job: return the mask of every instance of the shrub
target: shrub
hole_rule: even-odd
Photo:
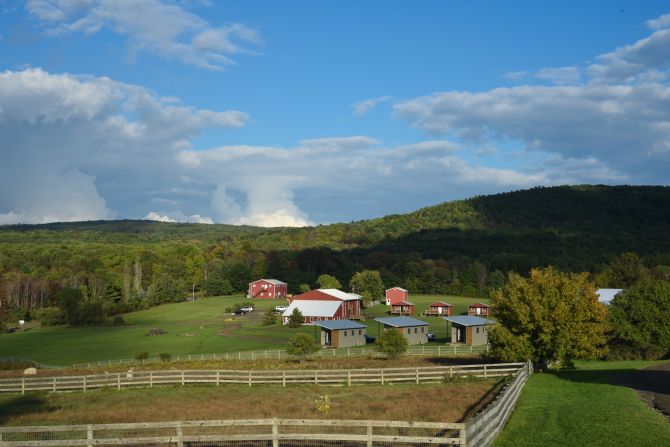
[[[276,324],[277,320],[277,316],[276,315],[272,310],[269,310],[265,313],[262,324],[265,326],[270,326]]]
[[[299,333],[290,339],[286,350],[289,355],[296,357],[301,361],[319,350],[319,346],[317,346],[312,337],[303,333]]]
[[[38,320],[42,326],[52,326],[61,325],[65,323],[65,316],[62,310],[58,307],[47,307],[40,309],[36,312],[36,316]]]
[[[160,353],[159,356],[161,361],[164,362],[170,362],[171,360],[171,354],[167,353]]]
[[[142,361],[143,361],[149,358],[149,353],[147,352],[140,352],[135,356],[135,360]]]
[[[98,301],[88,301],[81,304],[80,308],[79,323],[86,325],[93,325],[103,323],[105,315],[104,314],[102,303]]]
[[[387,329],[377,339],[374,346],[376,350],[384,354],[389,358],[394,358],[406,352],[409,346],[409,342],[401,332],[393,329]]]
[[[328,414],[330,407],[330,399],[328,395],[323,395],[314,400],[314,411],[319,414],[325,415]]]

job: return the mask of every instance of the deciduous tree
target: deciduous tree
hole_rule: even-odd
[[[373,270],[365,270],[356,273],[350,280],[350,287],[355,293],[360,294],[363,298],[364,303],[368,304],[374,300],[377,300],[382,298],[384,294],[384,286],[379,271]]]
[[[317,284],[319,284],[320,288],[327,289],[341,289],[342,287],[338,279],[333,276],[326,274],[321,274],[317,279]]]

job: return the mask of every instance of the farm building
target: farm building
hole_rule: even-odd
[[[447,321],[451,323],[451,343],[463,343],[470,346],[484,345],[488,344],[488,334],[487,327],[496,323],[490,320],[475,316],[454,316],[450,317],[442,317]]]
[[[424,313],[424,315],[429,316],[451,316],[452,312],[452,305],[448,303],[444,302],[436,302],[429,305],[428,309]]]
[[[598,301],[608,306],[612,300],[618,294],[624,290],[622,289],[615,289],[606,288],[602,289],[599,289],[595,292],[598,296]]]
[[[394,287],[386,290],[385,293],[386,301],[386,305],[392,305],[398,302],[405,301],[408,299],[408,290],[398,287]]]
[[[296,295],[290,299],[290,303],[298,301],[333,301],[338,302],[341,306],[337,319],[360,319],[362,298],[358,295],[344,292],[337,289],[316,289],[308,292]]]
[[[352,319],[360,319],[361,307],[361,299],[359,295],[351,294],[335,289],[318,289],[297,295],[290,299],[290,303],[288,308],[282,315],[284,324],[288,324],[288,320],[294,309],[298,309],[305,318],[305,323],[309,324],[318,321]]]
[[[475,303],[468,306],[468,315],[475,316],[489,316],[491,312],[490,311],[491,309],[489,305],[482,303]]]
[[[247,298],[259,298],[263,299],[286,298],[287,296],[287,284],[275,279],[260,279],[249,283]]]
[[[415,304],[405,301],[401,301],[395,303],[391,305],[391,309],[390,313],[393,315],[406,316],[413,316],[415,312]]]
[[[423,344],[428,342],[428,338],[427,336],[429,323],[409,317],[403,316],[399,317],[377,318],[375,320],[382,324],[383,324],[384,330],[396,330],[403,334],[407,338],[410,345]]]
[[[329,321],[317,321],[313,323],[316,326],[320,327],[320,342],[323,347],[341,348],[365,345],[366,326],[360,323],[349,320],[333,320]]]

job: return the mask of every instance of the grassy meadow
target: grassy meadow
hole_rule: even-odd
[[[286,304],[285,300],[249,300],[240,294],[235,296],[203,298],[190,302],[167,304],[123,315],[126,324],[122,326],[70,327],[52,327],[42,328],[37,325],[26,331],[0,335],[0,357],[20,357],[48,364],[65,366],[77,363],[126,358],[134,358],[139,352],[149,352],[153,357],[161,353],[170,353],[173,357],[179,355],[219,353],[284,348],[288,339],[299,332],[314,334],[315,330],[310,326],[292,329],[278,323],[272,326],[262,326],[263,313],[279,304]],[[462,297],[427,295],[410,295],[410,301],[416,305],[417,316],[431,303],[437,301],[447,301],[453,305],[455,314],[467,313],[467,304],[482,300]],[[372,318],[387,315],[389,307],[382,304],[366,309],[368,333],[374,336],[378,335],[380,325]],[[439,338],[435,343],[445,343],[447,335],[447,323],[439,317],[416,317],[431,323],[429,330]],[[225,309],[236,303],[251,302],[255,305],[255,311],[251,314],[236,316],[225,313]],[[167,331],[166,335],[154,336],[146,335],[153,327]]]
[[[636,369],[654,365],[660,362],[630,361],[615,362],[579,362],[576,369],[550,373],[536,373],[531,376],[506,427],[494,445],[496,447],[551,446],[606,446],[615,445],[656,446],[667,445],[670,440],[670,425],[666,419],[645,404],[634,389],[621,385],[621,378],[637,373]],[[670,374],[660,370],[659,374]]]

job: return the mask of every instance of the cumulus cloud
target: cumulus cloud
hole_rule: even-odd
[[[576,177],[598,179],[603,182],[630,181],[641,183],[666,183],[670,162],[670,86],[667,79],[670,56],[670,19],[665,15],[647,23],[654,30],[651,35],[632,44],[596,57],[597,63],[584,67],[547,68],[534,71],[521,71],[508,74],[507,79],[547,82],[500,88],[477,92],[461,91],[440,92],[395,103],[394,113],[414,126],[431,134],[459,139],[465,147],[522,145],[525,157],[542,160],[534,165],[535,172],[546,172],[547,179],[566,180]]]
[[[148,220],[173,223],[182,222],[208,224],[212,224],[215,222],[210,218],[196,214],[188,216],[179,211],[166,212],[162,211],[160,212],[150,211],[143,219]]]
[[[205,20],[174,3],[157,0],[29,0],[26,5],[28,12],[39,21],[49,35],[56,36],[66,33],[80,33],[91,35],[105,29],[127,37],[133,51],[148,51],[166,58],[207,69],[218,70],[234,63],[230,56],[249,51],[247,45],[259,45],[263,41],[257,31],[244,25],[235,23],[218,26],[213,26]]]
[[[373,98],[360,101],[353,104],[354,114],[358,116],[362,116],[373,110],[378,105],[391,100],[392,98],[389,96],[383,96],[379,97]]]

